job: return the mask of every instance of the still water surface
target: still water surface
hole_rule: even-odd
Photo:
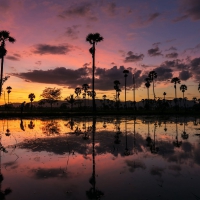
[[[174,118],[162,119],[158,117],[146,117],[115,117],[97,118],[87,117],[59,119],[16,119],[0,120],[1,126],[1,172],[0,199],[13,200],[56,200],[54,199],[63,200],[67,199],[78,200],[90,199],[121,200],[153,200],[157,199],[168,200],[185,200],[200,199],[200,119],[192,117],[182,118]]]

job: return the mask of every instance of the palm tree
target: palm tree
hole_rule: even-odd
[[[164,98],[164,102],[165,100],[166,92],[163,93]]]
[[[125,81],[125,110],[127,108],[126,101],[126,79],[128,75],[129,71],[128,70],[124,70],[123,73],[124,73]]]
[[[180,87],[181,92],[182,90],[183,96],[183,100],[184,98],[184,93],[187,89],[187,86],[184,84],[183,83]]]
[[[34,93],[30,93],[28,97],[30,99],[31,105],[31,111],[32,109],[32,103],[35,98],[35,94]]]
[[[200,93],[200,82],[198,86],[198,90]]]
[[[81,89],[82,88],[79,87],[75,88],[76,99],[81,93]]]
[[[178,77],[174,77],[173,79],[172,77],[171,83],[174,83],[175,95],[175,99],[177,99],[176,85],[177,83],[180,84],[181,82],[179,78]]]
[[[120,82],[117,80],[115,80],[114,83],[114,88],[116,92],[116,99],[115,97],[117,103],[118,99],[119,101],[117,93],[119,89]]]
[[[84,96],[85,98],[84,97],[85,101],[85,108],[86,106],[86,95],[89,88],[89,85],[87,84],[83,84],[82,86],[82,90],[83,90],[85,94]]]
[[[103,41],[104,38],[98,33],[91,33],[87,35],[86,40],[88,42],[93,46],[89,49],[89,51],[92,55],[93,62],[92,69],[92,93],[93,95],[94,93],[94,82],[95,76],[94,78],[95,68],[95,50],[96,52],[95,46],[97,43]],[[92,96],[93,106],[93,111],[96,111],[95,97],[94,95]]]
[[[11,92],[12,88],[13,87],[9,86],[5,89],[7,89],[8,97],[8,105],[9,103],[9,95]]]
[[[154,71],[150,71],[148,77],[149,77],[149,81],[153,83],[153,87],[154,101],[156,98],[154,87],[154,79],[157,78],[157,73]]]
[[[71,111],[73,108],[73,106],[76,100],[75,101],[74,95],[71,95],[66,98],[65,99],[70,105],[71,103]]]
[[[16,40],[12,37],[11,37],[9,32],[4,30],[2,31],[0,31],[0,40],[1,44],[0,49],[1,67],[1,71],[0,84],[0,96],[2,91],[3,76],[3,72],[4,56],[6,55],[7,51],[5,48],[5,41],[10,41],[8,42],[14,43],[15,41]]]
[[[147,78],[144,80],[146,81],[145,85],[147,89],[147,94],[148,100],[149,102],[149,88],[151,84],[150,85],[150,80],[151,79]]]

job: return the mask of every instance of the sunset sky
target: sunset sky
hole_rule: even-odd
[[[172,78],[178,76],[181,80],[181,84],[186,84],[188,89],[185,93],[189,100],[195,97],[200,98],[200,94],[198,91],[198,86],[200,79],[200,0],[136,0],[132,1],[128,0],[116,0],[112,1],[106,0],[79,0],[75,1],[57,0],[1,0],[0,7],[1,18],[0,19],[0,30],[6,30],[10,32],[10,35],[16,39],[15,43],[6,43],[7,54],[5,58],[4,67],[4,76],[9,75],[10,77],[2,87],[6,93],[6,86],[12,86],[12,91],[10,94],[10,102],[18,102],[29,101],[28,95],[33,92],[36,96],[35,101],[39,100],[43,90],[47,87],[51,87],[62,88],[62,95],[63,99],[74,93],[74,89],[82,84],[87,83],[91,86],[91,66],[92,57],[88,50],[91,46],[86,40],[86,36],[90,33],[94,33],[98,32],[104,37],[104,41],[97,44],[96,53],[96,76],[95,89],[97,94],[97,98],[101,98],[105,94],[112,100],[115,93],[113,86],[114,80],[119,80],[122,91],[120,97],[123,102],[124,98],[124,83],[123,70],[129,68],[135,73],[136,85],[137,85],[136,96],[137,101],[147,97],[147,91],[144,85],[144,81],[150,70],[155,70],[158,75],[155,90],[157,97],[163,97],[163,92],[167,92],[166,99],[174,99],[174,91],[173,84],[170,82]],[[127,91],[127,100],[133,100],[132,87],[132,75],[130,72],[127,78],[127,85],[131,89]],[[153,98],[152,85],[150,88],[150,97]],[[182,97],[182,93],[178,87],[178,97]],[[0,100],[0,104],[4,104],[4,94]]]

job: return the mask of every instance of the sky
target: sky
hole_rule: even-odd
[[[35,101],[42,99],[41,94],[46,87],[50,87],[61,88],[62,98],[63,99],[74,93],[75,87],[80,87],[87,82],[92,89],[92,57],[89,51],[90,45],[86,40],[86,36],[90,33],[99,33],[105,39],[96,45],[96,53],[95,90],[97,94],[96,98],[102,99],[102,95],[106,95],[110,100],[114,100],[115,91],[113,81],[120,80],[120,87],[122,91],[120,97],[121,101],[124,101],[124,86],[125,82],[123,70],[128,68],[129,72],[127,79],[127,100],[133,100],[133,87],[132,74],[134,74],[136,83],[136,101],[147,98],[147,91],[144,80],[150,71],[155,70],[158,76],[155,84],[155,89],[156,97],[163,98],[163,92],[167,92],[166,99],[174,99],[174,89],[171,79],[178,76],[181,80],[181,84],[187,85],[187,90],[184,95],[191,99],[194,97],[200,98],[200,94],[198,91],[198,85],[200,81],[200,0],[137,0],[132,1],[124,0],[98,0],[94,1],[90,0],[79,0],[75,1],[57,0],[0,0],[0,30],[6,30],[10,32],[10,35],[16,39],[15,43],[6,42],[7,54],[4,61],[4,76],[11,76],[3,85],[3,90],[5,94],[1,96],[0,105],[7,101],[7,96],[6,87],[11,85],[12,91],[10,94],[10,103],[28,101],[28,95],[33,92],[36,96]],[[182,93],[178,85],[177,90],[178,97],[182,97]],[[152,85],[150,88],[150,98],[153,98]]]

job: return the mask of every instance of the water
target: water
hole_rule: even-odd
[[[200,199],[200,119],[192,117],[184,118],[170,118],[162,119],[159,117],[109,117],[103,118],[80,117],[82,118],[58,119],[18,119],[0,120],[1,126],[1,142],[2,146],[1,157],[1,174],[4,176],[0,186],[1,192],[0,199],[13,200],[36,200],[42,200],[46,199],[51,200],[62,200],[66,199],[79,200],[89,199],[130,200],[134,199],[138,200],[155,199],[169,200],[178,199],[185,200]]]

